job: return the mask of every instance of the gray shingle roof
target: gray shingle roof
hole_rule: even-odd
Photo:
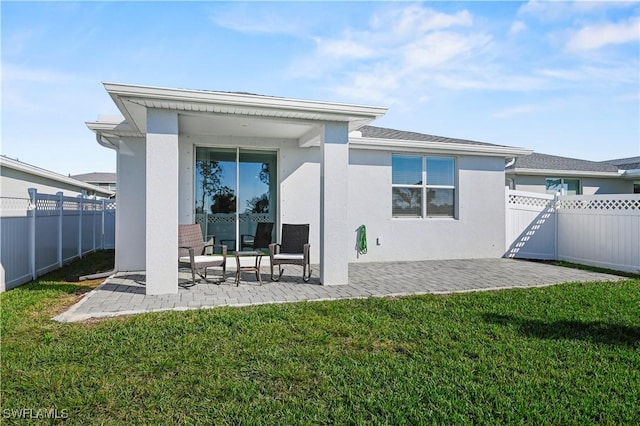
[[[514,164],[507,168],[507,170],[518,169],[560,170],[591,172],[618,172],[618,167],[612,164],[578,159],[538,153],[535,152],[530,155],[517,158]]]
[[[604,162],[607,163],[612,164],[616,166],[620,169],[625,170],[640,169],[640,156],[638,157],[633,157],[618,159],[610,160]]]
[[[371,138],[388,139],[408,140],[447,143],[452,143],[473,145],[494,146],[503,146],[488,143],[462,139],[458,139],[413,132],[384,128],[375,126],[365,125],[359,129],[363,137]]]
[[[73,175],[69,177],[85,182],[98,183],[116,183],[116,173],[104,172],[93,172],[91,173]]]

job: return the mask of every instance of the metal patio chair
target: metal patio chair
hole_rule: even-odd
[[[255,250],[263,248],[268,248],[272,241],[272,231],[274,226],[274,222],[258,222],[256,228],[255,235],[251,235],[245,234],[241,235],[241,246],[240,250],[242,251],[248,248]]]
[[[303,270],[302,278],[304,282],[308,282],[311,275],[310,258],[309,229],[309,224],[282,224],[281,244],[273,243],[269,245],[270,259],[271,277],[272,281],[279,281],[282,276],[284,271],[281,265],[288,264],[302,266]],[[278,266],[278,275],[275,279],[273,271],[274,265]]]
[[[203,239],[202,231],[200,225],[196,224],[191,225],[179,225],[178,234],[178,244],[179,248],[178,253],[179,257],[178,262],[178,268],[190,268],[192,276],[192,282],[188,284],[183,284],[182,287],[189,287],[196,284],[195,277],[196,273],[207,282],[207,269],[213,267],[222,267],[222,283],[226,278],[226,267],[227,249],[226,245],[207,244]],[[206,254],[207,247],[212,247],[213,254]],[[221,254],[215,254],[216,247],[220,249]]]

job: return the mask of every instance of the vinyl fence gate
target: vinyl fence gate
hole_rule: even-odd
[[[640,194],[584,195],[554,195],[526,192],[506,189],[506,257],[549,260],[560,260],[629,272],[640,272]]]

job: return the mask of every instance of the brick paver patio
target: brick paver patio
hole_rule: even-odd
[[[317,265],[309,283],[302,283],[300,267],[287,267],[281,282],[270,282],[268,267],[261,268],[264,285],[259,286],[253,273],[244,274],[240,285],[236,287],[234,283],[234,271],[228,272],[226,281],[220,284],[202,282],[188,289],[180,288],[177,294],[149,296],[145,294],[144,273],[123,273],[112,276],[67,311],[56,317],[58,321],[71,322],[89,319],[156,311],[196,309],[226,306],[241,306],[259,304],[375,297],[437,294],[553,285],[566,282],[578,282],[622,279],[623,277],[568,268],[543,263],[506,259],[474,259],[470,260],[441,260],[410,262],[378,263],[355,263],[349,265],[349,284],[340,286],[320,286]],[[191,275],[181,273],[181,281]]]

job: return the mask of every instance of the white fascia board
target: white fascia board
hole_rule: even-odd
[[[518,168],[514,169],[506,170],[506,173],[510,175],[523,175],[546,176],[552,176],[563,177],[567,176],[576,177],[614,178],[618,178],[623,177],[623,171],[613,172],[582,171],[547,169],[537,169]]]
[[[350,147],[360,149],[383,150],[398,152],[421,152],[444,154],[465,155],[511,157],[516,156],[530,155],[533,151],[525,148],[501,146],[452,143],[390,139],[366,138],[354,137],[349,140]]]
[[[103,188],[90,184],[44,169],[6,157],[0,155],[0,165],[4,168],[8,168],[29,174],[62,183],[93,191],[97,194],[108,197],[114,195],[113,191],[106,190]]]
[[[359,105],[274,97],[248,94],[180,89],[176,89],[105,82],[103,85],[127,120],[138,130],[142,131],[146,127],[145,123],[139,123],[135,121],[135,113],[128,110],[130,102],[124,102],[128,99],[143,99],[200,104],[214,104],[250,108],[323,114],[334,115],[337,121],[358,121],[358,127],[382,116],[387,112],[387,108],[383,107]]]

